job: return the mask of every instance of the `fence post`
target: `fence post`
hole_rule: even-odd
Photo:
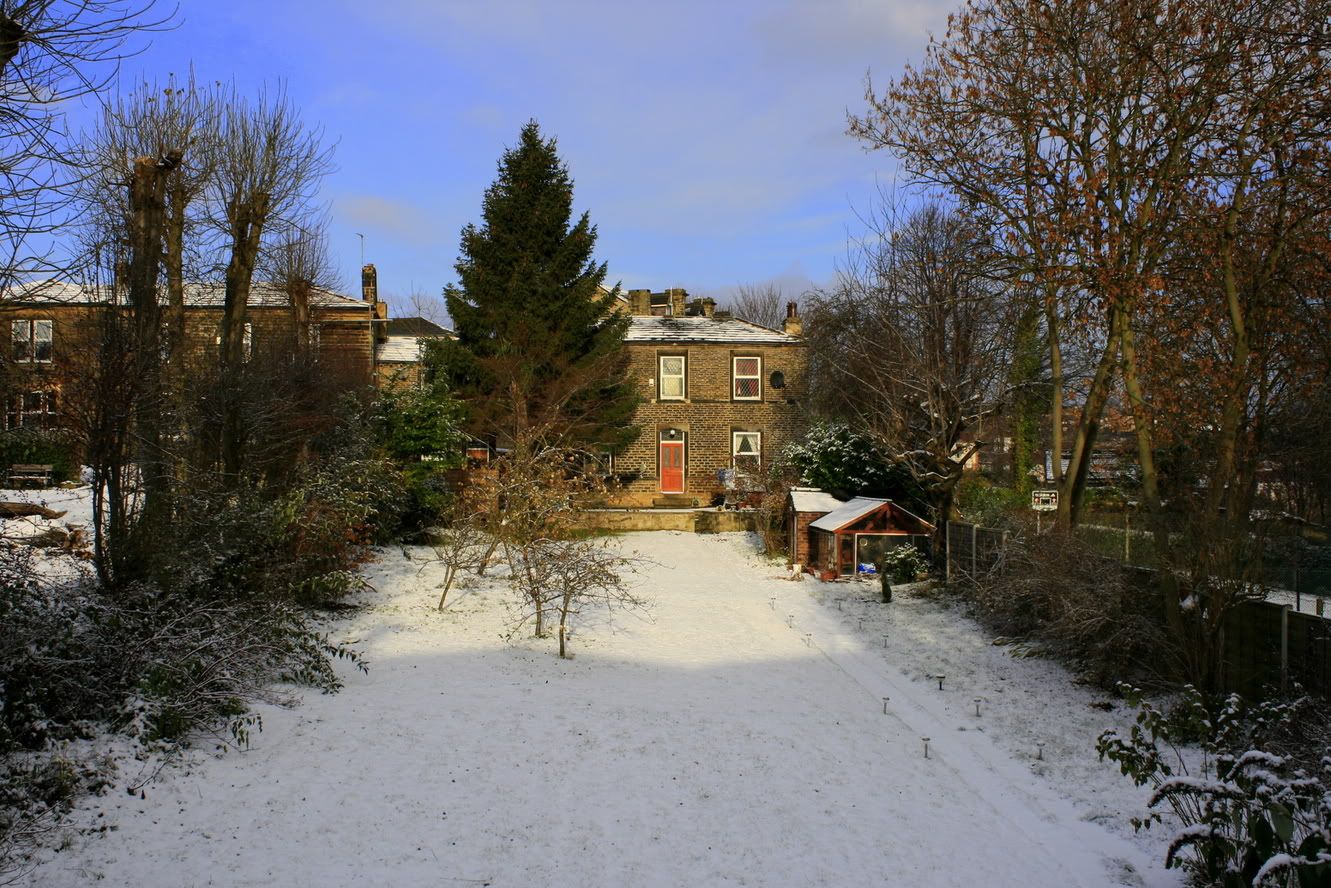
[[[1130,564],[1130,543],[1131,533],[1130,514],[1126,505],[1124,507],[1124,515],[1125,519],[1124,526],[1124,564]]]
[[[1288,691],[1288,675],[1289,671],[1288,652],[1289,613],[1290,609],[1288,605],[1281,605],[1280,634],[1281,645],[1280,654],[1281,693],[1285,695]]]
[[[971,523],[971,555],[972,567],[971,574],[973,580],[978,575],[977,564],[977,554],[978,550],[977,537],[977,524]]]
[[[950,544],[952,533],[953,523],[946,520],[946,516],[943,517],[946,522],[945,527],[945,580],[950,586],[951,580],[951,548]]]

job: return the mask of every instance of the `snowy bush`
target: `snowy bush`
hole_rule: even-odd
[[[913,545],[905,545],[896,547],[885,552],[878,569],[887,573],[893,583],[901,584],[914,582],[918,575],[928,570],[929,564],[924,555]]]
[[[804,483],[847,498],[856,495],[873,495],[888,496],[914,508],[922,499],[921,492],[908,471],[886,460],[879,446],[872,438],[841,423],[825,423],[811,427],[800,441],[793,442],[782,450],[776,461],[777,471],[791,470]]]
[[[1138,690],[1124,687],[1125,694],[1139,712],[1128,737],[1111,728],[1100,736],[1097,747],[1101,757],[1112,761],[1139,786],[1152,785],[1148,816],[1132,820],[1138,830],[1162,822],[1159,807],[1169,807],[1179,823],[1168,848],[1166,866],[1184,868],[1197,884],[1225,888],[1254,886],[1331,887],[1331,748],[1323,762],[1320,777],[1290,767],[1286,759],[1262,748],[1295,716],[1299,704],[1265,703],[1249,707],[1235,694],[1212,705],[1197,691],[1188,686],[1178,707],[1167,713],[1142,700]],[[1191,756],[1185,744],[1196,742],[1198,757]]]

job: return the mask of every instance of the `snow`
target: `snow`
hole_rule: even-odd
[[[810,524],[812,528],[834,532],[872,512],[889,501],[885,499],[862,497],[855,497]]]
[[[795,512],[808,513],[826,513],[834,511],[843,505],[843,501],[817,488],[808,488],[796,487],[790,489],[789,493]]]
[[[466,578],[443,613],[433,610],[441,570],[423,563],[426,549],[387,550],[367,569],[361,609],[329,630],[367,654],[369,675],[345,669],[346,688],[337,695],[306,693],[296,709],[259,705],[264,725],[250,752],[219,755],[192,749],[137,796],[121,786],[81,804],[75,819],[101,834],[77,833],[30,876],[34,886],[115,885],[527,885],[539,882],[595,886],[868,885],[1176,886],[1180,877],[1163,869],[1163,830],[1133,837],[1125,819],[1144,807],[1145,794],[1094,755],[1094,737],[1103,727],[1130,725],[1129,713],[1091,710],[1092,697],[1051,662],[1015,658],[957,612],[907,590],[888,606],[874,602],[875,584],[789,582],[779,565],[754,554],[752,536],[655,532],[620,536],[615,543],[652,559],[637,579],[656,602],[650,617],[583,615],[571,638],[576,660],[558,660],[553,639],[505,642],[507,592],[502,577]]]
[[[775,345],[801,343],[801,338],[735,318],[677,317],[633,316],[630,321],[624,340],[631,343],[652,342],[712,342]]]

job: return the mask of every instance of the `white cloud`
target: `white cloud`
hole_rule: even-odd
[[[343,224],[358,230],[369,238],[378,235],[412,244],[421,245],[439,243],[439,233],[434,218],[420,208],[410,203],[372,195],[352,194],[340,196],[334,200],[333,212]]]

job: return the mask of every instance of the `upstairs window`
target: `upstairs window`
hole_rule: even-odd
[[[659,361],[658,400],[684,400],[686,391],[685,379],[686,367],[686,358],[680,354],[675,356],[660,356]]]
[[[53,341],[53,321],[48,319],[16,320],[12,322],[12,355],[15,362],[43,363],[52,361]]]
[[[738,400],[762,400],[761,385],[762,362],[760,357],[734,357],[733,362],[733,399]]]

